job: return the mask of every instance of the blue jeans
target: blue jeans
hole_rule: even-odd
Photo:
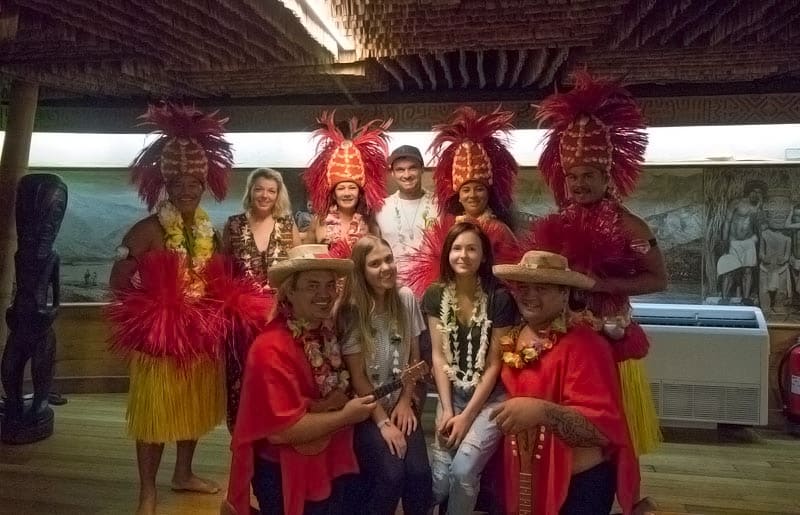
[[[500,392],[494,391],[473,422],[464,439],[457,449],[448,449],[435,437],[431,450],[431,465],[433,480],[433,495],[435,504],[439,504],[447,500],[447,512],[454,514],[468,514],[473,512],[480,488],[480,478],[484,468],[500,444],[502,436],[501,431],[494,422],[488,419],[492,411],[504,399]],[[453,387],[453,409],[454,415],[461,413],[467,405],[472,393]],[[442,413],[441,401],[437,407],[436,421],[437,427]]]

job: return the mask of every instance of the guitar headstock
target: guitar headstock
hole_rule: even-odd
[[[404,370],[401,374],[400,379],[405,386],[410,387],[429,373],[429,367],[425,361],[421,361]]]
[[[521,462],[531,462],[533,455],[533,449],[535,444],[534,439],[534,433],[530,431],[523,431],[512,436],[511,441],[513,455],[519,457]]]

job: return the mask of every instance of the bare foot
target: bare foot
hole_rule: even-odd
[[[156,515],[156,507],[157,501],[155,492],[150,493],[140,493],[139,504],[136,511],[136,515]]]
[[[633,511],[634,515],[650,515],[654,514],[658,508],[657,504],[649,497],[645,497],[635,504]]]
[[[215,494],[220,491],[220,487],[214,482],[210,480],[199,478],[198,476],[192,475],[188,479],[180,480],[173,478],[171,485],[171,490],[178,492],[193,492],[211,494]]]

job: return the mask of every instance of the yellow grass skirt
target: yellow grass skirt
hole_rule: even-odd
[[[197,439],[211,430],[222,421],[225,411],[225,387],[223,370],[221,362],[208,359],[199,359],[189,365],[180,368],[171,358],[156,358],[142,354],[134,354],[130,368],[130,385],[126,418],[129,436],[139,441],[151,443],[161,443]]]
[[[655,451],[659,446],[662,440],[662,436],[650,386],[642,360],[629,359],[618,363],[618,367],[622,392],[624,408],[633,445],[637,456]]]

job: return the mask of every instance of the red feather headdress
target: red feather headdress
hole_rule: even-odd
[[[575,88],[566,93],[556,93],[547,98],[539,105],[536,117],[543,124],[549,126],[544,147],[539,162],[539,169],[544,180],[551,189],[559,207],[566,204],[568,196],[565,180],[565,171],[578,165],[592,166],[610,175],[610,195],[624,197],[631,195],[639,178],[647,143],[646,124],[640,109],[628,91],[621,87],[618,81],[595,78],[585,71],[574,73]]]
[[[349,121],[350,139],[346,138],[339,128],[335,125],[334,112],[324,112],[316,121],[322,126],[313,133],[313,137],[318,139],[317,156],[303,175],[304,182],[309,193],[315,212],[324,216],[332,205],[331,192],[339,182],[353,182],[360,187],[367,208],[371,213],[382,208],[386,192],[386,178],[388,147],[388,138],[386,131],[392,123],[392,119],[385,121],[373,120],[359,127],[357,118],[353,118]]]
[[[145,125],[155,126],[159,137],[139,153],[130,166],[132,182],[137,185],[140,197],[151,211],[164,195],[167,180],[177,175],[187,174],[198,178],[206,185],[217,201],[223,200],[227,193],[228,177],[233,165],[233,157],[230,143],[224,139],[224,124],[229,120],[216,118],[217,112],[205,114],[192,106],[177,105],[172,103],[163,103],[157,106],[151,104],[145,114],[140,117]]]
[[[487,185],[500,206],[510,206],[512,202],[513,185],[518,171],[518,165],[506,146],[508,137],[513,126],[511,122],[515,113],[497,109],[493,112],[482,116],[469,106],[462,106],[455,111],[453,119],[448,123],[434,126],[433,130],[437,132],[429,148],[437,163],[434,173],[435,193],[440,210],[444,210],[453,200],[462,185],[471,181],[480,181]]]

